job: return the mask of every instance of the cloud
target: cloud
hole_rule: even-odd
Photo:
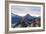
[[[21,14],[29,14],[36,15],[40,15],[41,13],[41,7],[31,6],[12,6],[12,10],[11,8],[12,13]]]

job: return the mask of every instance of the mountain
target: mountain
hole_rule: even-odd
[[[35,18],[41,20],[39,18],[41,17],[32,16],[29,14],[27,14],[24,16],[23,17],[15,14],[11,13],[12,24],[14,24],[16,24],[14,26],[12,25],[13,27],[14,28],[18,26],[18,25],[22,23],[19,21],[23,21],[23,18],[25,22],[29,22],[33,21],[31,20]],[[27,20],[28,21],[26,21],[26,20]],[[26,24],[27,23],[25,23],[25,24]]]
[[[12,22],[13,24],[20,21],[21,19],[22,21],[22,18],[26,19],[30,21],[35,18],[40,18],[38,17],[29,15],[31,14],[26,14],[26,15],[22,17],[23,16],[16,15],[12,13],[11,16],[12,16],[11,20],[12,18]]]
[[[11,17],[12,21],[12,24],[17,23],[21,20],[22,17],[14,14],[13,13]]]
[[[24,16],[24,19],[26,19],[30,20],[34,18],[34,17],[29,14],[28,14]]]

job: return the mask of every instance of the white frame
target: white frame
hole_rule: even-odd
[[[26,4],[11,4],[10,2],[9,7],[9,31],[14,31],[23,30],[27,29],[25,30],[34,30],[43,29],[43,16],[42,18],[43,14],[43,5],[36,5],[28,4],[30,5]],[[11,7],[12,5],[16,5],[23,6],[36,6],[41,7],[41,27],[33,27],[21,28],[11,28]]]

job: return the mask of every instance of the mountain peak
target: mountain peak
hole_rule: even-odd
[[[26,14],[26,16],[32,16],[30,14]]]

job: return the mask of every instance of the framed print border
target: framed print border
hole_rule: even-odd
[[[36,32],[41,31],[45,31],[45,3],[41,3],[35,2],[28,2],[16,1],[5,1],[5,32],[6,34],[11,33],[17,33],[28,32]],[[9,10],[8,6],[9,8],[9,3],[14,3],[25,4],[34,4],[39,5],[43,5],[43,29],[33,30],[29,30],[17,31],[9,31]]]

